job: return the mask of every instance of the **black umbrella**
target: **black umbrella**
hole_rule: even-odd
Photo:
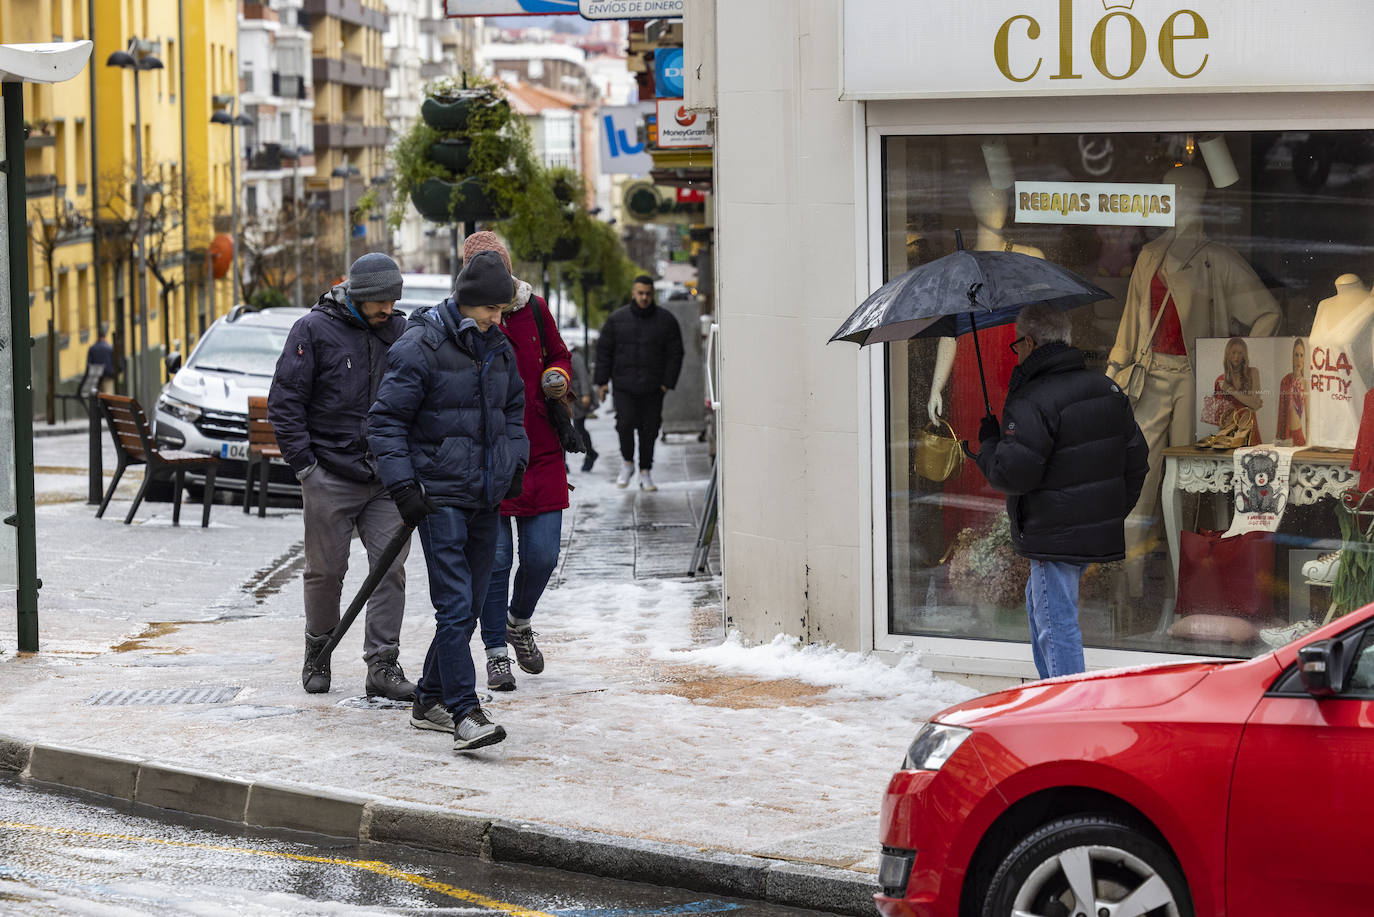
[[[1038,302],[1065,309],[1109,298],[1111,294],[1054,263],[1015,252],[963,250],[961,239],[959,250],[894,278],[868,297],[831,338],[865,345],[924,337],[954,337],[973,332],[985,404],[990,415],[991,411],[976,330],[1013,322],[1023,307]]]

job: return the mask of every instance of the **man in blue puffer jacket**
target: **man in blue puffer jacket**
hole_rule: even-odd
[[[525,396],[513,349],[498,325],[502,311],[512,298],[514,283],[498,252],[485,250],[469,259],[458,278],[454,296],[435,307],[417,310],[388,355],[387,370],[370,413],[368,436],[382,478],[406,523],[417,526],[427,562],[431,600],[436,611],[436,630],[416,691],[411,720],[414,727],[454,733],[454,750],[466,751],[503,741],[506,731],[488,718],[478,703],[470,644],[494,561],[501,501],[519,494],[530,449],[523,425]]]

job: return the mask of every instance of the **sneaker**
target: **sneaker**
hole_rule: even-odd
[[[634,464],[631,462],[623,462],[622,467],[615,481],[617,487],[622,489],[627,487],[634,473]]]
[[[588,473],[592,471],[599,454],[594,450],[589,450],[581,467],[582,473]]]
[[[455,751],[468,751],[498,743],[506,739],[506,731],[500,726],[492,723],[480,706],[475,706],[457,720],[453,747]]]
[[[1315,559],[1304,564],[1301,572],[1310,584],[1324,585],[1334,584],[1339,571],[1340,551],[1324,554]]]
[[[1320,625],[1310,620],[1303,620],[1286,626],[1261,629],[1259,635],[1261,640],[1272,647],[1278,648],[1288,644],[1316,630]]]
[[[413,701],[412,708],[411,725],[418,729],[446,732],[451,734],[455,732],[455,724],[452,716],[442,703],[436,701],[424,707],[418,698]]]
[[[653,492],[659,490],[652,479],[651,473],[649,469],[641,469],[639,473],[639,485],[642,491]]]
[[[416,689],[414,684],[408,681],[398,661],[398,649],[393,646],[378,651],[369,664],[365,685],[367,697],[383,697],[391,700],[404,701],[414,701]]]
[[[486,664],[488,688],[493,691],[510,691],[516,689],[516,683],[512,673],[509,656],[488,657]]]
[[[544,668],[544,660],[541,652],[537,646],[534,639],[537,635],[529,625],[518,627],[508,623],[507,630],[507,642],[514,647],[518,665],[525,672],[531,674],[540,674]]]
[[[331,637],[328,633],[318,636],[305,633],[305,654],[302,672],[302,684],[307,693],[327,693],[330,689],[331,674],[330,669],[330,656],[320,654]]]

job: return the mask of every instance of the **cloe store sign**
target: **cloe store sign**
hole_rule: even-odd
[[[1323,0],[1319,5],[1277,0],[968,0],[961,2],[912,2],[908,0],[843,0],[843,98],[854,99],[1242,91],[1374,90],[1374,54],[1369,53],[1367,32],[1356,26],[1369,20],[1370,0]]]

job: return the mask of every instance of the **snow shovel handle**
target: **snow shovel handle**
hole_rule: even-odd
[[[373,565],[358,592],[337,624],[330,632],[329,640],[320,651],[318,659],[327,660],[363,607],[411,537],[415,526],[403,525],[385,548],[377,563]]]

